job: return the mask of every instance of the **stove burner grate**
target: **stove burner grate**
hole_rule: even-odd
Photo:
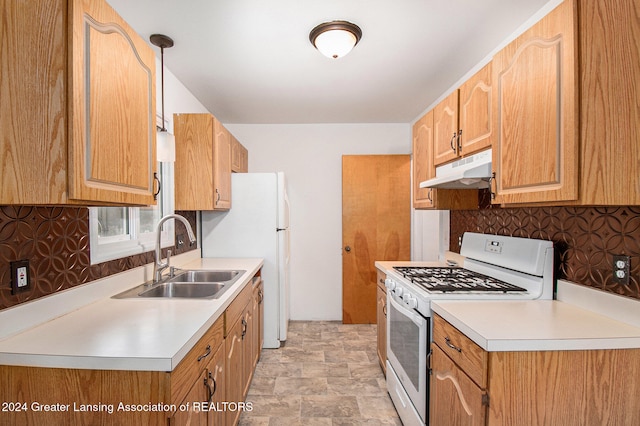
[[[526,289],[505,282],[482,274],[459,267],[395,267],[393,268],[405,277],[405,278],[429,291],[436,292],[500,292],[504,293],[513,292],[526,292]]]

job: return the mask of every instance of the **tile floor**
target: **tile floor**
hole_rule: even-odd
[[[385,380],[377,359],[376,346],[376,325],[344,325],[339,322],[314,321],[310,322],[290,322],[288,340],[282,349],[263,349],[247,398],[253,405],[252,411],[243,413],[240,422],[240,426],[270,425],[338,426],[355,425],[402,425],[386,391]]]

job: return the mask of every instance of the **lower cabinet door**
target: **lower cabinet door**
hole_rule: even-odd
[[[225,347],[223,344],[217,351],[205,370],[207,382],[207,395],[210,406],[208,415],[209,425],[220,426],[225,425],[226,409],[225,405],[226,401],[225,382]]]
[[[225,373],[226,395],[227,402],[232,403],[238,403],[243,401],[244,379],[243,369],[244,371],[243,334],[244,328],[242,318],[237,320],[230,330],[225,340]],[[238,423],[241,412],[238,410],[228,410],[226,413],[226,425],[230,426],[234,426]]]
[[[485,392],[474,383],[436,344],[432,344],[432,351],[431,362],[432,374],[430,382],[430,425],[485,426],[486,406],[482,403]]]
[[[181,425],[202,426],[207,426],[208,422],[208,411],[203,407],[203,403],[207,401],[207,387],[205,382],[207,375],[206,368],[201,374],[198,380],[193,385],[191,389],[179,407],[185,407],[185,409],[179,409],[171,419],[171,425],[177,426]]]

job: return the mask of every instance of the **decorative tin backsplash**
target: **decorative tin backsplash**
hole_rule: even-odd
[[[460,252],[458,239],[465,231],[549,240],[553,241],[556,254],[556,277],[618,294],[640,299],[640,213],[640,207],[628,206],[618,207],[560,207],[514,208],[485,207],[478,210],[452,211],[450,230],[450,251]],[[612,277],[613,255],[624,255],[631,256],[630,284],[626,286],[614,283]]]
[[[108,276],[120,272],[153,262],[153,252],[148,252],[94,265],[90,265],[89,222],[89,210],[83,207],[44,207],[22,206],[0,206],[0,310],[5,308]],[[10,262],[27,258],[30,262],[31,288],[16,295],[12,295]],[[196,212],[178,212],[186,217],[196,230]],[[196,249],[185,244],[180,248],[173,247],[172,252],[177,254]],[[183,224],[176,221],[175,235],[187,235]],[[165,248],[162,255],[166,255]]]

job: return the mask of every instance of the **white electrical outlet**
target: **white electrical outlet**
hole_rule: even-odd
[[[28,285],[27,274],[27,268],[23,266],[24,267],[18,267],[16,270],[17,280],[17,284],[18,288],[24,287]]]
[[[623,255],[613,255],[613,281],[620,284],[627,285],[629,284],[630,264],[630,257]]]

